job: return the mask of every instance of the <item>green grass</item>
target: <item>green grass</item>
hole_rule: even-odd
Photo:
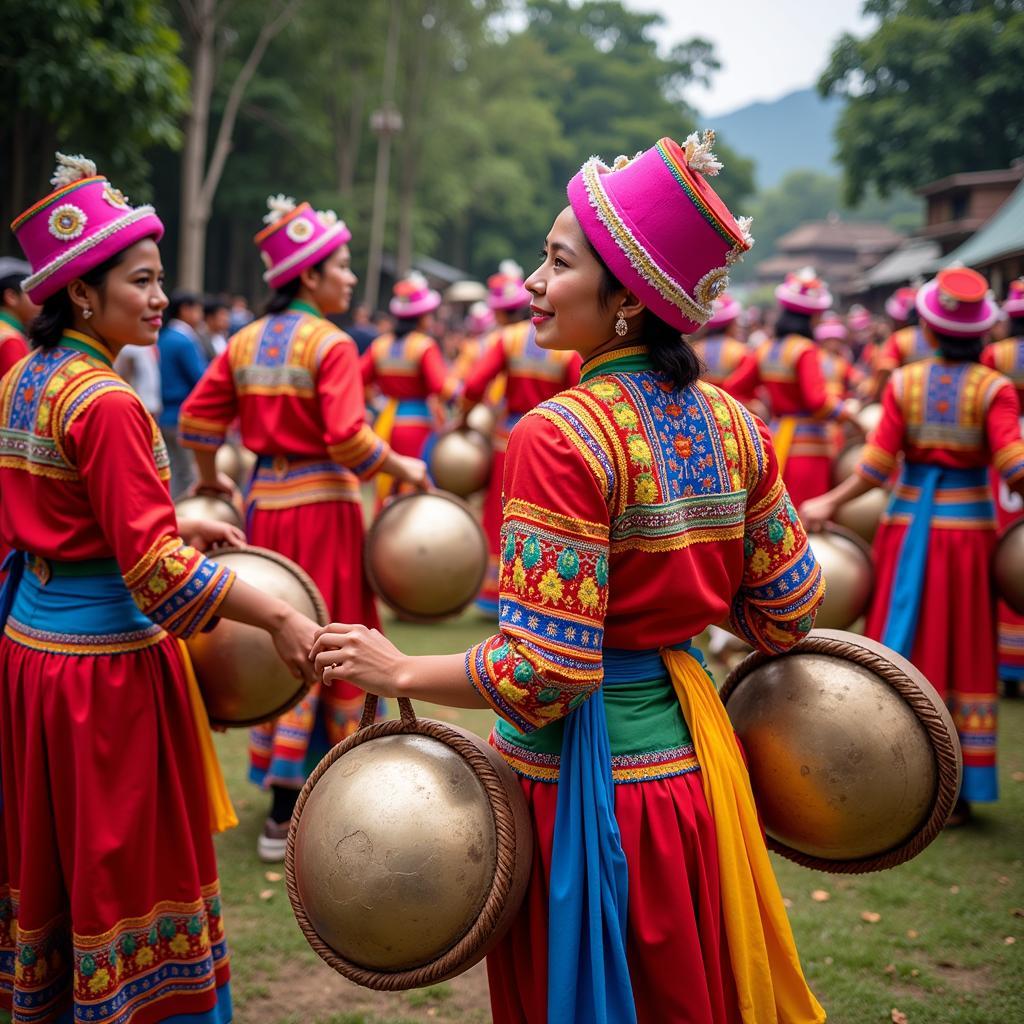
[[[907,1015],[910,1024],[992,1024],[1024,1020],[1024,986],[1021,982],[1024,936],[1024,701],[1002,702],[1000,730],[1001,802],[978,809],[975,824],[945,833],[915,861],[894,870],[870,876],[844,877],[811,872],[776,857],[774,861],[808,978],[835,1024],[888,1024],[894,1007]],[[245,782],[245,732],[238,731],[216,737],[241,826],[216,839],[232,958],[233,986],[239,1024],[482,1024],[490,1020],[481,970],[422,991],[392,994],[373,993],[350,986],[319,961],[295,925],[282,879],[267,878],[267,868],[255,856],[255,841],[266,811],[267,797]],[[456,622],[425,626],[388,622],[385,629],[408,653],[443,653],[461,650],[487,633],[487,624],[469,614]],[[486,733],[491,719],[487,712],[423,707],[422,712]],[[811,895],[816,889],[828,892],[829,900],[817,903]],[[881,915],[875,924],[861,919],[863,911]]]

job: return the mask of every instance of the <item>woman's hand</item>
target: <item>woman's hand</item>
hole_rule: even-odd
[[[245,547],[246,539],[242,530],[230,524],[214,520],[198,519],[178,519],[179,532],[184,543],[201,551],[206,552],[222,546]]]
[[[395,455],[398,460],[397,472],[393,474],[404,482],[423,490],[429,489],[430,483],[427,464],[423,460],[413,457]]]
[[[238,488],[232,479],[224,473],[218,472],[213,479],[200,479],[191,489],[191,494],[196,495],[206,494],[223,497],[230,501],[234,502],[240,495]]]
[[[399,677],[407,662],[406,657],[380,632],[360,624],[332,623],[319,630],[309,654],[315,677],[328,685],[335,680],[345,680],[379,696],[388,697],[398,696],[401,688]]]
[[[296,678],[305,680],[310,683],[315,681],[314,677],[313,666],[309,659],[308,653],[321,627],[317,623],[289,607],[288,611],[270,632],[278,654]]]
[[[799,518],[808,532],[820,532],[828,521],[833,520],[838,504],[827,494],[804,501],[798,510]]]

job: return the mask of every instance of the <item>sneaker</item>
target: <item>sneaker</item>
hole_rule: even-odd
[[[257,851],[259,859],[266,863],[280,863],[284,861],[290,822],[279,823],[268,817],[257,842]]]

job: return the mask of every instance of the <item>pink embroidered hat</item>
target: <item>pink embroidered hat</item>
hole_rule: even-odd
[[[1006,299],[1003,304],[1002,309],[1009,317],[1024,317],[1024,277],[1022,277],[1010,282]]]
[[[847,314],[847,323],[851,331],[862,331],[869,330],[872,326],[873,322],[872,313],[862,305],[858,304],[854,304],[850,308]]]
[[[97,173],[95,163],[81,156],[68,156],[58,153],[56,170],[51,180],[54,190],[19,216],[10,226],[34,271],[22,282],[22,287],[34,303],[42,303],[68,283],[144,238],[151,237],[158,241],[164,233],[164,226],[151,206],[131,207],[123,194]]]
[[[267,198],[268,212],[263,218],[267,226],[254,237],[266,268],[263,278],[270,287],[278,288],[299,276],[303,270],[319,262],[351,239],[351,232],[332,210],[314,211],[307,201],[297,205],[294,199],[280,194]]]
[[[819,324],[814,329],[814,337],[816,341],[833,340],[846,340],[848,331],[840,316],[834,313],[826,313]]]
[[[782,308],[795,312],[810,315],[823,312],[832,306],[832,296],[824,282],[819,279],[812,267],[806,267],[786,275],[784,281],[775,290],[776,299]]]
[[[682,146],[664,137],[654,147],[631,158],[619,156],[610,168],[593,156],[568,184],[568,199],[584,233],[614,276],[635,293],[654,314],[683,333],[693,333],[712,317],[714,300],[726,291],[729,268],[754,244],[749,232],[750,218],[735,219],[703,176],[717,174],[722,166],[711,151],[715,135],[709,131],[700,139],[694,132]]]
[[[393,296],[388,306],[392,315],[401,319],[409,319],[421,316],[438,308],[442,300],[440,294],[430,288],[427,279],[419,272],[412,272],[404,279],[397,282],[393,289]]]
[[[712,301],[712,315],[705,326],[709,329],[723,328],[737,319],[742,314],[742,308],[739,302],[728,294],[723,294]]]
[[[956,337],[973,338],[982,336],[996,323],[1000,314],[999,307],[990,295],[986,279],[978,272],[965,267],[954,267],[940,270],[935,278],[921,287],[916,294],[916,307],[922,320],[940,333]]]
[[[477,335],[482,334],[494,327],[496,322],[493,312],[486,302],[480,301],[474,303],[469,309],[464,328],[471,334]]]
[[[905,322],[915,306],[917,289],[913,287],[900,287],[885,302],[885,311],[890,318],[898,322]]]
[[[507,310],[518,309],[531,304],[531,294],[525,289],[523,269],[514,260],[504,260],[499,265],[499,272],[489,277],[487,283],[489,292],[487,303],[492,310]]]

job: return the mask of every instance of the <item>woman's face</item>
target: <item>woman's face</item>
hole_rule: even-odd
[[[103,284],[98,289],[78,279],[67,285],[76,310],[76,328],[99,339],[115,354],[126,345],[151,345],[156,342],[162,323],[162,314],[168,303],[163,287],[163,269],[157,244],[152,238],[146,238],[127,248],[120,262],[109,271]],[[93,312],[87,320],[82,314],[86,308]]]
[[[343,245],[326,259],[320,271],[311,273],[310,280],[307,285],[304,271],[303,280],[315,305],[324,314],[346,313],[350,305],[354,289],[358,279],[351,269],[351,255],[348,245]]]
[[[575,350],[585,358],[608,346],[610,340],[618,341],[615,331],[617,313],[628,293],[623,289],[618,290],[605,308],[598,297],[605,272],[594,256],[571,208],[567,206],[556,218],[547,237],[543,252],[544,262],[530,275],[525,284],[532,296],[531,311],[537,342],[543,348],[557,350]]]

